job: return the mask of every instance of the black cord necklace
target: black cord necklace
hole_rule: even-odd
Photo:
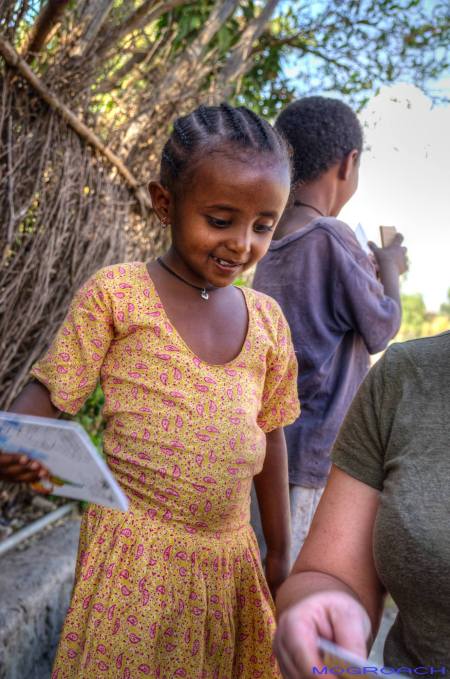
[[[294,205],[295,207],[300,206],[307,207],[317,212],[320,216],[325,217],[325,214],[313,205],[303,202],[299,200],[294,200]]]
[[[186,280],[164,263],[159,256],[156,260],[160,266],[175,277],[187,285],[191,287],[200,291],[202,299],[207,300],[209,299],[209,292],[215,289],[214,286],[208,288],[195,285]]]

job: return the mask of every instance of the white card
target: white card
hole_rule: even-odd
[[[23,415],[0,411],[0,450],[5,452],[23,454],[42,463],[50,472],[53,486],[51,494],[90,502],[125,511],[128,509],[128,500],[103,459],[84,430],[78,423],[55,419]]]

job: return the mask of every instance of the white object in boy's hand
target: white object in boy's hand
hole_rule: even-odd
[[[357,226],[354,232],[357,239],[361,247],[366,254],[373,254],[369,246],[367,236],[360,222]]]
[[[84,430],[78,423],[0,411],[0,449],[8,453],[24,454],[42,463],[50,471],[51,494],[90,502],[125,511],[128,509],[128,500],[109,469]],[[42,486],[48,490],[47,481],[43,481]]]

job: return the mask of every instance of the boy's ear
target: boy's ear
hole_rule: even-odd
[[[349,153],[344,156],[340,163],[339,168],[338,175],[339,179],[343,180],[347,180],[357,168],[359,163],[360,154],[357,149],[352,149]]]
[[[170,220],[171,199],[171,195],[168,189],[163,186],[160,182],[153,181],[149,183],[149,191],[151,198],[153,207],[160,221],[167,224]]]

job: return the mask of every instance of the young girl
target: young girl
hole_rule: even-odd
[[[272,127],[245,108],[234,109],[224,104],[219,107],[202,107],[177,121],[162,154],[160,181],[149,184],[153,205],[162,223],[172,227],[172,245],[164,257],[148,264],[138,262],[109,266],[96,273],[76,295],[67,317],[46,356],[31,371],[35,381],[28,385],[12,409],[45,416],[77,412],[100,378],[105,395],[104,415],[108,421],[103,444],[109,465],[131,501],[128,513],[91,505],[83,517],[75,585],[52,675],[52,679],[170,677],[229,679],[280,676],[271,649],[274,621],[271,598],[261,569],[256,541],[249,524],[249,494],[254,475],[268,547],[266,574],[272,593],[285,578],[289,567],[289,513],[286,453],[282,427],[297,418],[296,364],[287,324],[276,303],[261,293],[231,286],[234,279],[264,256],[289,195],[290,163],[286,145]],[[2,478],[32,481],[46,472],[24,457],[19,464],[3,454]]]

